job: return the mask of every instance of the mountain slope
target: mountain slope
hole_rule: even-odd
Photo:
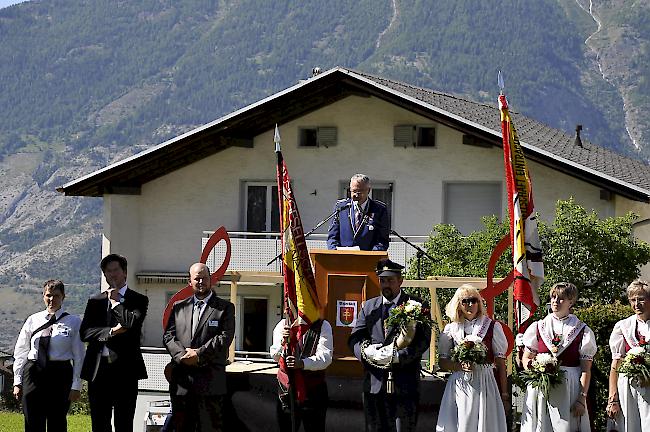
[[[68,300],[81,308],[85,294],[97,284],[101,225],[99,199],[65,198],[53,191],[56,186],[177,135],[307,78],[314,65],[325,69],[339,65],[496,104],[496,71],[503,70],[509,99],[513,109],[567,131],[582,123],[585,137],[611,149],[645,158],[650,156],[647,118],[648,74],[646,49],[648,6],[625,0],[596,0],[591,12],[583,0],[494,1],[340,0],[321,2],[242,0],[152,0],[105,2],[86,0],[43,0],[26,2],[0,11],[0,77],[0,186],[0,290],[29,290],[39,286],[45,278],[62,277],[72,288]],[[7,348],[16,332],[7,331],[0,339],[0,348]],[[633,147],[626,125],[640,150]],[[599,28],[592,15],[603,22]],[[0,305],[0,316],[8,310]]]

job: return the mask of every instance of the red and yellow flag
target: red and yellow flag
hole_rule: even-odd
[[[291,181],[280,148],[280,141],[279,132],[276,125],[275,136],[277,159],[277,170],[280,216],[280,231],[282,238],[282,264],[284,279],[285,310],[288,320],[291,324],[291,335],[288,346],[284,347],[289,355],[294,355],[299,358],[301,353],[299,342],[308,330],[311,324],[320,318],[320,306],[317,295],[314,276],[298,209],[291,185]],[[294,370],[295,388],[298,401],[303,401],[305,397],[304,381],[299,370]],[[283,358],[280,362],[280,369],[286,372],[286,366]]]
[[[537,220],[534,210],[532,190],[532,184],[523,151],[509,113],[506,96],[502,94],[498,97],[501,116],[504,157],[504,164],[508,198],[508,207],[510,219],[510,234],[513,254],[514,276],[514,297],[516,301],[517,311],[516,321],[520,332],[524,331],[530,318],[540,303],[537,291],[544,281],[544,271],[542,257],[542,251],[538,233]]]

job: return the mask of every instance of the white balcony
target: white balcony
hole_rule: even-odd
[[[269,264],[281,251],[280,233],[228,232],[232,247],[230,263],[227,270],[236,271],[253,271],[280,272],[280,261],[276,260]],[[388,252],[390,259],[405,266],[416,254],[416,250],[395,236],[391,236]],[[221,266],[226,252],[226,244],[220,241],[209,255],[207,263],[210,268],[215,270]],[[318,249],[326,249],[327,234],[313,234],[307,238],[307,245],[309,250]],[[403,236],[412,243],[421,247],[428,237],[420,235]],[[212,231],[203,231],[202,248],[206,245]]]

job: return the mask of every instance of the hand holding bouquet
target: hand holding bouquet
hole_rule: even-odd
[[[418,323],[431,327],[433,324],[430,314],[430,309],[425,307],[420,303],[414,300],[408,300],[407,302],[395,307],[390,310],[389,317],[386,322],[386,327],[398,327],[404,329],[410,325],[414,326]]]
[[[430,314],[430,310],[417,301],[409,300],[408,301],[390,310],[389,316],[385,323],[386,328],[391,327],[400,329],[400,331],[395,341],[395,345],[397,349],[402,349],[409,345],[412,341],[414,337],[417,324],[419,323],[431,328],[433,324]]]
[[[564,376],[564,371],[560,369],[557,359],[553,354],[541,353],[536,355],[534,359],[530,362],[529,368],[523,371],[519,375],[525,385],[536,388],[548,399],[551,388],[563,382]]]
[[[472,369],[473,365],[478,364],[488,364],[487,353],[487,348],[483,342],[479,337],[472,335],[468,335],[457,345],[454,348],[451,355],[451,360],[461,364],[463,370],[468,371]]]
[[[636,386],[647,386],[650,382],[650,347],[647,343],[630,349],[627,353],[618,368],[618,372],[626,375],[632,384]]]

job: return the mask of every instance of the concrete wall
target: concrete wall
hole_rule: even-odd
[[[630,212],[635,213],[638,217],[634,225],[634,231],[633,231],[635,238],[643,241],[650,242],[650,205],[617,196],[615,199],[615,210],[616,216],[622,216]],[[641,267],[641,278],[646,280],[650,279],[650,264]]]
[[[393,228],[404,235],[427,235],[433,225],[444,220],[444,183],[453,181],[504,182],[502,149],[498,148],[482,148],[463,145],[461,133],[441,125],[436,125],[436,148],[402,148],[393,146],[393,126],[401,124],[435,125],[428,120],[378,99],[352,96],[280,126],[283,153],[292,179],[305,229],[309,229],[328,214],[339,195],[340,184],[357,172],[367,173],[374,181],[392,182],[394,195]],[[202,232],[224,225],[229,231],[244,230],[244,207],[243,182],[258,180],[275,181],[275,162],[273,130],[254,138],[254,148],[230,148],[143,185],[140,196],[105,195],[105,225],[103,253],[118,252],[129,257],[129,283],[140,291],[147,291],[151,299],[149,320],[159,326],[162,304],[164,295],[155,295],[153,286],[138,288],[134,274],[140,271],[184,271],[200,257]],[[544,219],[553,219],[556,200],[572,197],[587,209],[595,209],[602,217],[615,214],[614,202],[599,199],[599,188],[535,163],[528,163],[533,180],[536,208]],[[298,127],[336,126],[338,130],[338,145],[330,148],[298,148]],[[159,345],[160,337],[153,324],[147,324],[146,344]],[[502,193],[502,215],[507,214],[505,187]]]

